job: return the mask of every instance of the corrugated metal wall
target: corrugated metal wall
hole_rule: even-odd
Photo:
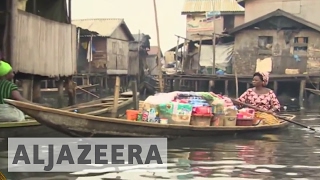
[[[16,28],[13,32],[16,36],[13,42],[13,55],[11,62],[14,70],[20,72],[52,77],[57,76],[66,76],[73,75],[76,71],[77,68],[76,63],[76,26],[73,25],[60,23],[45,19],[41,17],[22,11],[18,11],[18,15],[16,21]]]

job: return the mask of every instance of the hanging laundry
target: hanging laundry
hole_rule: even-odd
[[[261,59],[258,58],[256,62],[256,71],[254,72],[271,72],[272,70],[272,61],[271,57],[267,57],[269,58]]]

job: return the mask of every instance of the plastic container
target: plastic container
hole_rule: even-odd
[[[236,122],[236,126],[253,126],[253,119],[237,119]]]
[[[130,110],[126,110],[126,114],[127,120],[129,120],[136,121],[138,117],[139,111],[137,110],[132,110],[128,109]]]
[[[148,111],[143,111],[142,116],[142,121],[144,121],[144,122],[148,121],[148,117],[149,113]]]
[[[194,114],[208,114],[212,115],[212,107],[210,106],[197,106],[199,107],[194,107],[193,110]]]
[[[211,124],[211,123],[213,116],[212,114],[193,114],[191,118],[190,125],[199,126],[210,126]]]
[[[160,124],[168,124],[168,119],[164,118],[160,119]]]
[[[214,116],[211,121],[211,126],[224,126],[224,115],[214,115]]]
[[[219,104],[212,106],[212,112],[215,114],[219,115],[224,114],[224,108],[223,104]]]
[[[224,126],[236,126],[237,124],[237,117],[235,116],[224,116],[223,120]]]
[[[242,118],[240,117],[238,117],[238,119],[250,119],[254,119],[255,111],[256,110],[248,108],[244,108],[240,110],[239,111],[240,116],[242,115]]]

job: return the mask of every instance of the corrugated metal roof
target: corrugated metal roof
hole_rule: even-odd
[[[184,6],[182,12],[182,14],[188,13],[201,12],[208,12],[212,11],[212,0],[185,0]],[[240,6],[236,0],[214,0],[214,8],[213,6],[214,11],[227,12],[244,12],[245,9],[241,6]]]
[[[109,19],[88,19],[72,20],[72,24],[82,28],[83,29],[87,29],[91,31],[97,32],[100,36],[107,36],[105,37],[111,36],[115,29],[122,23],[124,23],[124,19],[111,18]]]

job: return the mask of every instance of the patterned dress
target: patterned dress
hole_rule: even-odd
[[[257,94],[253,89],[252,87],[245,92],[238,98],[238,101],[245,103],[247,103],[260,108],[268,111],[272,109],[272,108],[276,108],[279,112],[280,108],[280,104],[274,92],[271,89],[268,93],[264,94]]]

